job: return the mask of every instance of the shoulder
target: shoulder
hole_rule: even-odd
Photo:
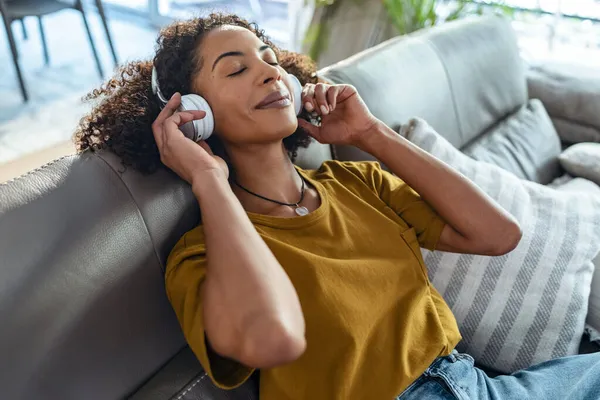
[[[171,251],[168,257],[165,269],[165,273],[168,275],[174,269],[184,261],[189,258],[203,256],[206,251],[204,231],[202,225],[199,225],[184,234],[177,242]]]
[[[373,189],[378,188],[383,172],[379,161],[350,161],[326,160],[315,172],[315,178],[321,180],[334,180],[339,182],[346,186],[351,186],[354,184],[365,184]]]
[[[356,176],[364,180],[370,178],[372,175],[377,173],[382,170],[380,163],[377,161],[350,161],[328,160],[323,162],[317,171],[320,174],[325,174],[335,178],[343,178],[351,175]]]

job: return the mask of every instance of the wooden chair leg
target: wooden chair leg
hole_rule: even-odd
[[[91,32],[82,4],[81,0],[77,0],[75,7],[81,13],[85,27],[86,31],[95,60],[96,61],[97,69],[101,78],[104,78],[104,74],[101,62],[97,52]]]
[[[113,59],[115,67],[118,65],[118,59],[109,29],[102,2],[101,0],[95,0],[96,5],[102,21],[111,52]]]
[[[6,31],[7,36],[9,43],[12,55],[14,65],[18,78],[21,91],[24,101],[28,101],[29,97],[27,91],[21,71],[18,60],[18,56],[16,44],[12,30],[11,23],[4,12],[2,16]]]
[[[40,33],[43,49],[45,65],[49,65],[49,54],[48,47],[46,39],[42,21],[42,16],[38,16],[38,21]]]

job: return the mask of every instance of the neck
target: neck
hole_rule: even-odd
[[[235,172],[235,180],[241,185],[253,192],[265,197],[287,203],[295,203],[299,201],[301,192],[302,183],[282,143],[280,142],[276,144],[242,149],[229,149],[229,157]],[[280,206],[275,203],[251,195],[235,185],[232,185],[232,189],[246,210],[261,213],[265,213]]]

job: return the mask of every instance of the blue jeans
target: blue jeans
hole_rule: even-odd
[[[451,400],[586,400],[600,400],[600,353],[585,354],[554,359],[511,374],[490,378],[481,370],[474,366],[473,358],[467,354],[462,354],[454,350],[450,355],[437,358],[424,373],[407,388],[396,400],[426,400],[430,399]]]

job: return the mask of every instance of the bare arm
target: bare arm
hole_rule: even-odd
[[[521,229],[515,219],[468,179],[441,161],[409,142],[372,115],[354,87],[347,85],[331,85],[320,83],[316,85],[306,84],[303,93],[303,102],[309,103],[306,108],[310,111],[315,110],[322,118],[321,127],[316,127],[305,121],[299,119],[299,124],[312,136],[322,143],[345,145],[349,144],[357,147],[379,159],[421,196],[446,222],[437,245],[438,249],[447,251],[491,255],[504,254],[516,247],[521,237]],[[324,112],[320,112],[321,106]]]
[[[459,173],[447,165],[411,143],[380,122],[364,138],[359,147],[379,159],[418,193],[436,210],[447,223],[442,232],[437,248],[444,251],[490,255],[500,255],[511,251],[521,239],[521,230],[515,219],[479,188]]]
[[[267,368],[293,361],[302,354],[306,346],[304,337],[305,329],[303,315],[295,289],[281,266],[249,220],[243,208],[231,190],[225,177],[218,169],[199,174],[194,178],[193,189],[202,210],[204,234],[206,239],[207,257],[207,274],[202,290],[206,334],[215,351],[225,356],[236,359],[246,365],[257,368]]]
[[[305,324],[299,300],[294,287],[281,266],[253,226],[243,208],[233,193],[227,181],[228,171],[226,163],[219,157],[215,156],[205,142],[195,143],[183,135],[179,128],[182,124],[205,116],[204,111],[176,112],[181,100],[180,95],[176,92],[154,122],[152,128],[162,162],[190,184],[202,210],[207,262],[206,277],[200,288],[202,299],[205,333],[212,348],[220,355],[237,360],[249,367],[258,368],[267,368],[293,361],[303,353],[305,348]]]

